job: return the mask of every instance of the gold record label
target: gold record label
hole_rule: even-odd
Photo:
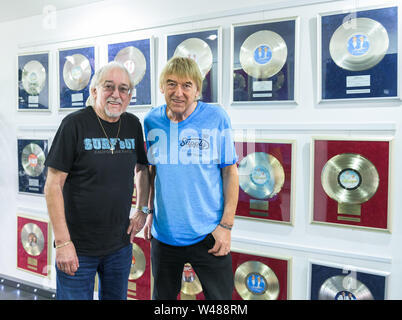
[[[358,71],[370,69],[379,63],[385,55],[389,46],[389,39],[387,31],[378,21],[367,18],[356,18],[348,21],[341,25],[333,34],[330,40],[329,48],[330,54],[334,62],[341,68],[351,71]]]
[[[258,261],[247,261],[238,266],[235,273],[235,287],[239,295],[245,300],[275,300],[278,298],[280,290],[279,281],[275,273],[266,265]]]
[[[43,151],[40,146],[34,143],[30,143],[23,148],[21,156],[21,164],[26,174],[32,177],[37,177],[43,172],[44,168],[45,159],[45,155]]]
[[[282,188],[285,180],[285,175],[283,167],[279,160],[275,157],[269,154],[262,152],[256,152],[248,155],[240,161],[238,169],[239,171],[239,183],[242,190],[251,196],[258,199],[266,199],[271,198],[278,194]]]
[[[343,153],[335,156],[328,160],[324,166],[321,173],[321,182],[324,190],[328,196],[339,203],[360,204],[369,200],[377,191],[379,184],[379,176],[377,170],[371,161],[358,154],[350,153]]]
[[[353,277],[349,275],[350,276],[334,276],[327,279],[321,286],[319,290],[319,294],[318,299],[321,300],[374,300],[372,294],[365,284]]]
[[[74,54],[70,56],[67,56],[63,69],[63,79],[68,88],[72,90],[78,91],[84,89],[88,84],[90,80],[91,76],[92,69],[88,58],[81,54]]]
[[[143,251],[137,244],[133,243],[132,246],[132,262],[130,270],[129,279],[130,280],[135,280],[139,278],[144,274],[146,267],[146,259]]]
[[[186,263],[184,266],[182,276],[182,281],[181,292],[187,295],[196,295],[202,292],[202,287],[198,277],[194,271],[190,263]]]
[[[201,72],[203,79],[206,75],[210,70],[213,62],[213,55],[211,49],[207,43],[203,40],[198,38],[189,38],[180,43],[175,50],[174,56],[185,57],[191,58],[191,59],[195,60]]]
[[[41,92],[45,85],[46,77],[46,70],[40,62],[36,60],[32,60],[25,64],[22,70],[22,85],[24,89],[28,94],[33,95],[37,95]]]
[[[26,223],[21,230],[20,237],[22,245],[25,250],[29,255],[36,256],[40,255],[44,248],[44,236],[42,231],[39,226],[33,223]]]
[[[241,66],[247,74],[257,79],[265,79],[271,77],[279,72],[283,67],[287,59],[287,48],[286,43],[282,37],[278,33],[268,30],[260,30],[250,35],[243,43],[240,48],[239,58]]]
[[[137,85],[143,78],[145,74],[147,69],[146,60],[144,55],[141,50],[133,46],[129,46],[120,50],[115,57],[114,60],[123,64],[132,76],[133,77],[134,85]]]

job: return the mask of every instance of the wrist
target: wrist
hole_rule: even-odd
[[[223,228],[230,231],[232,230],[233,224],[223,223],[225,222],[220,222],[218,225]]]

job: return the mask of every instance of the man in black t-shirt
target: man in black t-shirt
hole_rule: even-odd
[[[126,299],[128,279],[132,261],[132,250],[131,245],[137,232],[144,226],[148,211],[149,177],[141,123],[137,117],[125,111],[130,101],[133,83],[130,73],[118,62],[111,62],[97,71],[92,79],[90,87],[90,97],[87,102],[87,107],[65,116],[56,134],[45,163],[49,167],[45,190],[47,206],[55,237],[57,281],[56,299],[93,299],[95,273],[99,274],[99,299]],[[131,202],[134,184],[134,176],[137,189],[137,207],[130,219]]]

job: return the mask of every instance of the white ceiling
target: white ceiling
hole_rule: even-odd
[[[5,0],[0,0],[0,23],[2,22],[19,19],[31,16],[44,14],[50,10],[61,10],[96,2],[105,1],[103,0],[11,0],[13,1]]]

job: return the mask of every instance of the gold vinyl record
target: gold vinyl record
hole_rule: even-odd
[[[271,198],[278,194],[282,188],[285,180],[285,175],[283,167],[279,160],[272,155],[262,152],[256,152],[248,155],[240,161],[238,169],[239,177],[239,183],[242,190],[251,196],[258,199],[266,199]]]
[[[235,273],[235,287],[239,295],[245,300],[275,300],[278,298],[280,290],[279,281],[275,273],[266,265],[257,261],[247,261],[238,266]]]
[[[137,85],[143,78],[145,74],[147,68],[146,64],[146,60],[142,52],[137,48],[133,46],[129,46],[120,50],[115,57],[115,61],[119,62],[124,65],[132,76],[134,80],[134,85]]]
[[[266,79],[278,73],[283,67],[287,59],[287,47],[283,38],[278,34],[272,31],[266,30],[261,30],[250,35],[241,45],[239,57],[241,66],[246,73],[251,76],[258,79]]]
[[[388,49],[389,43],[389,39],[387,31],[380,22],[367,18],[356,18],[348,21],[341,25],[333,34],[330,41],[329,48],[330,54],[334,62],[341,68],[351,71],[358,71],[370,69],[379,63],[385,55]]]
[[[207,43],[203,40],[198,38],[189,38],[180,43],[175,50],[174,55],[175,56],[192,58],[196,61],[200,69],[203,79],[210,70],[212,66],[213,61],[213,57],[211,49]]]
[[[77,91],[84,89],[88,84],[90,80],[91,76],[92,69],[89,60],[84,55],[80,54],[75,54],[67,56],[63,69],[63,78],[65,83],[69,89]]]
[[[29,255],[36,256],[40,255],[44,247],[44,236],[42,231],[39,226],[33,223],[27,223],[22,227],[20,237],[22,245],[25,250]]]
[[[46,77],[46,70],[40,62],[36,60],[32,60],[25,64],[22,70],[22,85],[24,89],[28,94],[33,95],[37,95],[41,92],[45,85]]]
[[[130,270],[129,279],[130,280],[135,280],[139,278],[144,274],[146,267],[146,259],[143,251],[137,244],[133,243],[132,246],[132,262]]]
[[[377,191],[379,184],[379,176],[376,168],[369,160],[359,154],[349,153],[343,153],[335,156],[328,160],[324,166],[321,173],[321,182],[324,190],[328,196],[339,203],[360,204],[369,200]]]
[[[194,271],[190,263],[186,263],[183,270],[182,277],[182,282],[181,291],[183,294],[190,295],[196,295],[202,292],[202,287],[198,277]]]
[[[339,276],[341,275],[328,278],[321,286],[319,292],[318,299],[321,300],[374,300],[372,294],[368,288],[360,281],[350,276]]]
[[[33,177],[37,177],[43,172],[44,168],[45,159],[45,155],[43,151],[40,146],[34,143],[30,143],[23,148],[21,156],[21,164],[24,170],[29,176]]]

